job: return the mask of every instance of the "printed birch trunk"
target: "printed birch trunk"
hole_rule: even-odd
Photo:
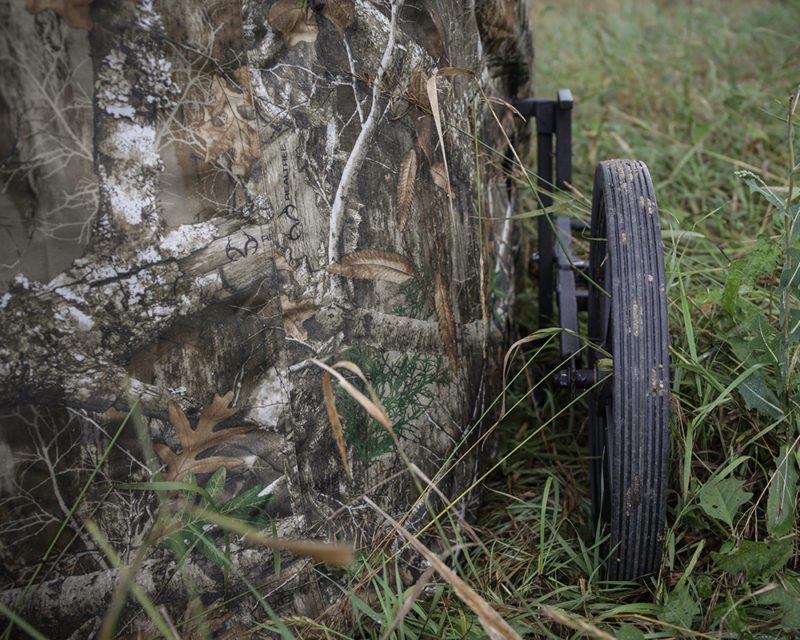
[[[405,3],[401,0],[284,0],[28,2],[0,2],[0,119],[2,234],[0,256],[0,600],[51,637],[86,637],[98,630],[120,573],[84,525],[92,520],[124,564],[140,566],[137,582],[176,622],[193,615],[187,580],[206,606],[261,584],[274,611],[347,625],[347,601],[312,561],[285,552],[277,576],[273,552],[236,538],[226,587],[214,547],[226,549],[218,529],[191,533],[200,544],[179,564],[181,536],[159,530],[167,494],[119,486],[161,480],[198,484],[222,505],[248,499],[267,534],[371,547],[386,533],[361,498],[366,494],[413,533],[426,525],[429,517],[391,436],[344,392],[335,392],[352,479],[348,478],[322,395],[322,370],[312,362],[354,361],[379,396],[405,454],[452,500],[472,484],[492,448],[487,442],[460,458],[492,422],[478,420],[496,396],[514,286],[514,204],[504,171],[507,143],[482,95],[505,99],[530,92],[531,48],[525,9],[514,0],[477,0],[471,10],[455,0]],[[227,630],[246,627],[254,614],[252,599],[241,598],[214,619]],[[117,629],[130,635],[150,624],[129,598]],[[491,105],[511,136],[522,140],[524,125],[496,100]]]

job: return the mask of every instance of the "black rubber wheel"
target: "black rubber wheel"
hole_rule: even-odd
[[[667,312],[663,255],[654,190],[647,166],[636,160],[609,160],[597,166],[593,194],[589,275],[603,290],[589,284],[589,337],[598,348],[590,350],[590,366],[612,374],[589,395],[590,475],[595,522],[604,538],[603,553],[607,560],[605,575],[608,580],[632,580],[654,572],[659,566],[664,535],[669,444],[669,365]]]

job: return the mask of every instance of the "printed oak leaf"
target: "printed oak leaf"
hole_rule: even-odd
[[[271,7],[266,20],[272,28],[281,33],[287,48],[292,48],[301,42],[315,42],[318,34],[316,15],[309,8],[306,0],[277,0]]]
[[[417,155],[414,149],[410,149],[404,156],[401,162],[397,185],[397,202],[399,227],[402,232],[405,228],[410,218],[413,200],[417,169]]]
[[[243,462],[242,458],[223,456],[210,456],[198,459],[199,455],[214,447],[251,431],[250,427],[235,427],[214,431],[218,424],[237,413],[238,409],[230,406],[233,396],[233,390],[223,396],[215,395],[211,403],[202,410],[196,427],[192,428],[184,410],[172,400],[169,404],[169,417],[181,446],[181,452],[177,454],[164,444],[155,444],[154,449],[160,458],[167,466],[164,478],[168,481],[180,481],[187,472],[198,473],[210,473],[222,467],[230,469],[240,466]]]
[[[91,29],[93,25],[90,14],[90,5],[93,0],[26,0],[25,7],[30,14],[36,15],[43,11],[51,10],[63,19],[69,27],[87,30]]]
[[[337,262],[329,265],[325,268],[330,272],[350,279],[380,280],[401,284],[417,277],[417,271],[415,266],[408,258],[396,253],[374,250],[363,250],[354,252],[344,256]]]

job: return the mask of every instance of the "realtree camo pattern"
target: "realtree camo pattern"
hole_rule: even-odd
[[[348,481],[323,402],[320,369],[310,361],[351,360],[361,367],[382,401],[406,455],[452,499],[474,480],[487,444],[455,463],[486,427],[478,420],[497,392],[498,368],[513,292],[513,209],[503,168],[507,145],[488,104],[512,136],[523,130],[498,100],[528,92],[532,54],[524,11],[514,0],[399,2],[357,0],[172,2],[29,2],[0,3],[2,207],[0,292],[0,600],[14,606],[28,583],[33,582],[20,613],[50,635],[85,637],[96,630],[118,574],[83,525],[91,518],[127,565],[152,534],[159,498],[151,491],[121,489],[118,484],[162,479],[198,482],[222,503],[246,495],[281,537],[350,541],[359,549],[381,540],[380,520],[360,499],[364,493],[417,531],[429,516],[389,434],[340,389],[335,393],[353,479]],[[244,591],[239,575],[266,586],[270,603],[279,613],[335,617],[340,592],[303,558],[283,557],[280,577],[275,575],[272,552],[240,544],[231,551],[233,589]],[[207,548],[176,574],[175,554],[163,544],[146,554],[138,582],[178,620],[186,616],[186,575],[207,604],[222,596],[222,569]],[[70,517],[46,563],[36,568],[66,518]],[[243,625],[253,607],[228,607]],[[128,633],[147,622],[130,610]],[[134,404],[138,412],[119,429]]]

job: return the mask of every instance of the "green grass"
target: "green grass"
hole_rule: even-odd
[[[610,157],[633,157],[647,162],[656,185],[667,257],[674,383],[668,542],[662,572],[641,584],[610,588],[597,580],[598,554],[586,541],[591,540],[584,416],[580,408],[564,416],[512,458],[492,480],[479,522],[494,551],[485,567],[503,565],[517,592],[500,598],[522,631],[565,637],[574,632],[544,619],[539,604],[550,604],[587,619],[621,638],[690,636],[731,637],[794,637],[800,624],[800,582],[798,578],[797,512],[780,528],[769,521],[770,488],[798,450],[797,370],[765,357],[754,342],[760,322],[776,351],[781,349],[779,276],[784,264],[783,215],[734,172],[745,169],[761,175],[768,185],[787,187],[791,165],[786,122],[788,101],[800,81],[800,44],[791,25],[800,24],[800,5],[788,3],[706,2],[601,2],[539,2],[537,23],[537,94],[554,97],[557,87],[570,87],[575,97],[575,188],[589,196],[595,162]],[[560,394],[504,425],[507,441],[543,421],[569,400]],[[779,419],[747,396],[745,386],[761,377],[785,412]],[[523,322],[533,323],[535,287],[529,287],[519,309]],[[711,496],[724,495],[729,515],[713,511]],[[483,575],[476,577],[500,595],[507,587]],[[788,293],[787,308],[798,308],[798,286]],[[783,345],[790,361],[797,353],[797,341]],[[798,482],[790,467],[787,492]]]

